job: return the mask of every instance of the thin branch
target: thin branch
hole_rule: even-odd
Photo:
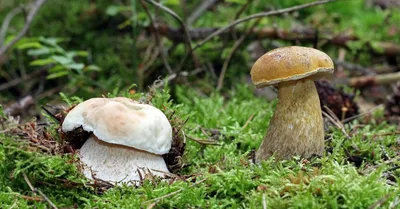
[[[155,28],[155,24],[151,14],[150,13],[145,3],[144,4],[144,0],[140,0],[142,7],[150,20],[150,26],[154,32],[155,39],[159,48],[163,62],[165,67],[169,73],[173,73],[171,68],[167,61],[165,51],[163,48],[159,33],[156,27]]]
[[[23,6],[19,6],[15,8],[8,13],[4,20],[0,30],[0,46],[2,46],[4,42],[5,36],[6,38],[6,33],[9,25],[11,21],[16,15],[22,11],[23,11]]]
[[[240,19],[239,18],[244,11],[249,7],[251,3],[254,3],[253,0],[247,0],[247,1],[239,10],[235,15],[234,20]]]
[[[394,72],[396,73],[391,73],[376,75],[371,75],[356,77],[350,78],[348,81],[348,85],[350,85],[352,87],[359,88],[367,86],[380,85],[385,85],[396,82],[400,80],[400,72]]]
[[[26,34],[29,29],[31,24],[33,20],[40,8],[46,0],[38,0],[33,3],[31,8],[28,14],[27,19],[23,28],[15,38],[10,42],[6,45],[0,48],[0,58],[3,56],[6,51],[10,48]]]
[[[254,114],[252,114],[247,120],[243,126],[242,125],[242,129],[245,129],[253,119],[254,118]]]
[[[205,0],[200,4],[188,18],[187,21],[188,26],[191,26],[206,10],[217,3],[217,2],[221,0]]]
[[[331,2],[338,1],[336,0],[320,0],[322,1],[317,1],[310,3],[296,6],[278,10],[266,12],[259,13],[245,17],[244,18],[238,19],[227,25],[219,29],[210,35],[208,36],[194,47],[193,46],[193,51],[194,51],[203,45],[214,37],[235,26],[239,24],[250,20],[253,19],[270,16],[283,14],[286,13],[295,11],[314,6],[324,4]]]
[[[266,195],[267,194],[263,193],[262,198],[262,203],[263,209],[267,209]]]
[[[33,186],[29,179],[25,173],[21,173],[23,174],[23,177],[26,182],[34,194],[39,193],[39,195],[43,197],[46,202],[52,207],[50,208],[57,209],[57,206],[42,192],[38,189],[34,187]]]
[[[224,80],[225,75],[228,68],[229,63],[233,56],[236,51],[243,42],[245,39],[251,32],[255,26],[259,23],[262,18],[260,18],[255,22],[253,24],[248,31],[239,38],[234,44],[230,53],[224,63],[219,77],[218,82],[216,89],[217,91],[221,90],[223,86]]]
[[[289,30],[273,27],[255,28],[249,36],[250,38],[263,39],[268,39],[288,41],[307,42],[313,42],[317,39],[324,41],[329,44],[342,47],[348,47],[349,42],[360,40],[360,38],[353,34],[345,33],[332,33],[327,30],[319,30],[317,34],[315,29],[309,25],[295,27]],[[371,52],[375,55],[384,56],[400,56],[400,45],[393,42],[377,42],[376,45],[379,45],[379,48],[372,48],[368,46],[368,44],[365,45],[367,52]],[[157,25],[160,34],[175,42],[183,42],[185,39],[181,31],[178,29],[165,24]],[[189,34],[193,42],[194,41],[204,39],[222,28],[193,28],[189,30]],[[225,30],[218,35],[223,37],[224,39],[231,40],[233,39],[230,30]],[[246,33],[240,28],[233,29],[234,33],[241,34]],[[382,69],[382,71],[394,71],[399,68],[388,68],[386,69]],[[352,68],[357,67],[353,65]]]
[[[342,122],[333,112],[333,111],[326,106],[324,106],[324,107],[326,111],[322,111],[323,116],[327,117],[333,124],[339,128],[346,137],[346,139],[350,138],[350,136],[347,132]]]
[[[15,79],[5,83],[1,84],[0,85],[0,91],[3,91],[15,86],[19,84],[28,80],[31,80],[38,77],[46,72],[49,69],[44,68],[43,69],[32,72],[32,73],[22,77],[18,78]]]
[[[185,57],[182,62],[184,62],[189,55],[191,55],[192,56],[194,61],[196,60],[195,58],[191,44],[191,38],[189,34],[188,30],[183,20],[174,12],[170,9],[152,0],[143,0],[163,10],[169,14],[178,21],[182,28],[184,32],[186,43],[185,41],[188,51]],[[179,72],[182,65],[182,64],[181,64],[178,69]]]
[[[218,142],[214,140],[205,139],[201,139],[191,136],[186,136],[190,139],[202,145],[209,145],[220,146],[222,145]]]
[[[175,79],[180,76],[185,77],[192,76],[197,74],[203,71],[203,69],[202,68],[198,68],[190,72],[184,71],[178,73],[174,73],[167,76],[165,79],[161,80],[156,80],[153,85],[152,87],[154,88],[158,88],[163,87],[166,82],[169,82]]]
[[[350,73],[354,74],[363,75],[371,75],[387,73],[393,72],[400,71],[400,66],[399,66],[377,65],[368,67],[353,63],[342,61],[334,60],[335,65],[343,68],[350,71]]]
[[[17,101],[3,110],[6,115],[10,115],[13,116],[27,112],[28,109],[34,104],[34,100],[32,96],[30,95],[28,95]]]
[[[368,110],[360,114],[347,118],[342,121],[342,123],[346,123],[355,119],[363,116],[366,115],[370,114],[376,111],[376,110],[384,108],[384,106],[385,105],[381,104]]]
[[[9,209],[13,209],[16,205],[18,201],[16,198],[13,203],[9,208]]]
[[[373,204],[369,207],[367,208],[369,209],[373,209],[378,208],[388,200],[390,196],[388,194],[386,195],[385,195],[379,199]]]
[[[216,90],[219,91],[223,88],[224,78],[230,62],[234,54],[239,47],[243,42],[247,36],[251,33],[255,26],[259,23],[262,18],[259,18],[256,22],[252,24],[252,26],[248,29],[246,33],[245,33],[237,40],[235,42],[227,58],[224,62],[222,68],[218,81],[217,85]],[[240,9],[235,15],[235,19],[238,19],[240,16],[245,10],[249,5],[252,1],[248,0]],[[234,33],[234,27],[232,27],[229,33],[236,37],[236,33]]]

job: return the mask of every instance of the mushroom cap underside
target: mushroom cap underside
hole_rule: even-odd
[[[282,47],[269,51],[258,59],[253,66],[250,73],[253,83],[259,88],[264,86],[277,84],[281,82],[296,80],[312,76],[312,79],[314,79],[334,72],[334,65],[332,60],[328,55],[323,52],[313,48],[297,46],[290,46],[288,47]]]
[[[172,128],[168,120],[162,111],[150,105],[145,104],[141,104],[130,99],[121,97],[115,98],[92,98],[81,103],[72,109],[67,115],[62,125],[62,132],[70,132],[81,126],[85,131],[92,132],[99,139],[105,142],[130,147],[160,155],[167,153],[171,149],[172,135]]]

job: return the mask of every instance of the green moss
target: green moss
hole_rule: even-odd
[[[60,156],[47,155],[32,151],[12,137],[1,135],[0,156],[0,202],[9,207],[14,204],[20,208],[36,207],[41,208],[48,207],[46,202],[26,199],[26,196],[40,198],[31,191],[23,177],[23,172],[28,176],[33,185],[49,197],[58,207],[107,208],[133,208],[146,207],[154,204],[155,208],[260,208],[264,203],[270,208],[367,208],[381,200],[383,209],[398,200],[399,190],[397,183],[400,173],[393,168],[399,164],[395,160],[398,152],[398,136],[381,134],[395,132],[395,127],[384,123],[378,124],[368,124],[361,128],[355,129],[361,125],[355,122],[346,126],[347,130],[353,134],[347,140],[341,131],[333,127],[327,134],[327,151],[324,157],[307,160],[295,158],[280,162],[270,159],[257,165],[250,163],[249,153],[259,146],[273,112],[275,102],[269,102],[253,96],[252,89],[247,86],[238,86],[225,97],[217,93],[207,96],[198,94],[193,90],[182,87],[175,88],[176,98],[172,101],[167,91],[155,93],[152,102],[165,111],[175,111],[176,115],[182,118],[190,118],[184,129],[187,139],[187,151],[183,159],[187,166],[181,173],[182,177],[159,181],[152,183],[147,181],[140,187],[121,186],[110,189],[103,194],[96,193],[94,188],[82,177],[73,163],[74,158],[70,155]],[[189,138],[210,139],[216,140],[217,146],[201,145]],[[355,166],[348,156],[362,157],[362,164]],[[212,136],[212,129],[217,136]]]

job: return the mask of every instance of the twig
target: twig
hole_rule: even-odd
[[[216,4],[216,3],[221,0],[206,0],[201,3],[187,19],[187,23],[189,27],[204,13],[207,9]]]
[[[23,28],[17,36],[11,41],[6,45],[0,48],[0,58],[3,56],[6,51],[18,41],[26,34],[29,29],[32,22],[38,11],[43,4],[46,0],[37,0],[32,4],[32,8],[30,10],[28,14],[27,19]]]
[[[390,196],[388,195],[386,195],[384,196],[377,201],[368,208],[369,209],[374,209],[379,207],[384,203],[387,201]]]
[[[334,60],[334,64],[339,67],[343,69],[346,69],[351,71],[349,72],[355,71],[359,72],[364,75],[374,75],[377,73],[374,70],[364,67],[360,65],[346,62],[337,60]]]
[[[9,208],[9,209],[13,209],[16,205],[18,201],[16,198],[13,203]]]
[[[0,91],[3,91],[15,86],[25,81],[30,80],[34,78],[38,77],[46,72],[47,70],[48,69],[44,68],[43,69],[32,72],[32,73],[22,77],[18,78],[15,79],[5,83],[1,84],[0,85]]]
[[[219,146],[222,144],[218,144],[220,143],[213,141],[215,140],[208,140],[200,139],[190,136],[186,136],[190,139],[202,145],[212,145]]]
[[[180,69],[187,57],[190,55],[193,57],[194,61],[196,60],[194,56],[193,50],[191,44],[191,38],[189,34],[188,30],[183,20],[174,12],[170,9],[152,0],[143,0],[163,10],[169,14],[178,21],[182,28],[184,32],[186,44],[188,51],[185,56],[185,57],[182,62],[177,71],[180,71]]]
[[[224,61],[220,75],[218,79],[216,90],[219,91],[222,89],[224,81],[224,78],[229,65],[229,63],[233,56],[236,51],[243,42],[245,39],[259,22],[261,19],[260,17],[247,31],[246,33],[241,36],[238,40],[236,40],[226,60]],[[236,14],[234,20],[238,19],[240,16],[245,10],[251,2],[250,0],[247,0],[246,4],[244,4]],[[233,32],[234,27],[232,27],[229,33],[236,37],[236,33]]]
[[[242,129],[245,129],[248,125],[253,119],[254,118],[254,114],[252,114],[247,120],[243,126]]]
[[[400,199],[397,197],[394,198],[396,199],[392,200],[394,201],[390,203],[390,209],[396,208],[397,205],[400,204]]]
[[[374,134],[373,133],[372,138],[383,136],[390,136],[394,135],[392,136],[396,135],[400,135],[400,131],[396,131],[394,132],[384,133],[380,133]]]
[[[28,95],[17,101],[11,105],[9,107],[5,108],[4,113],[7,115],[11,115],[13,116],[26,112],[26,110],[34,104],[34,101],[32,96],[30,95]]]
[[[333,34],[328,31],[317,31],[311,26],[301,26],[302,30],[296,28],[289,30],[274,27],[256,28],[248,35],[252,38],[263,39],[270,39],[288,41],[315,42],[316,39],[323,40],[328,43],[336,46],[347,47],[349,42],[361,39],[353,34]],[[400,45],[393,43],[380,43],[379,51],[374,48],[369,48],[367,49],[375,55],[386,56],[396,56],[400,55]],[[157,25],[161,36],[165,36],[169,39],[175,42],[183,42],[185,39],[181,31],[178,29],[165,24]],[[200,40],[205,38],[211,34],[222,28],[193,28],[188,31],[192,41]],[[225,30],[218,35],[223,36],[230,41],[233,37],[230,32],[232,30]],[[381,70],[392,72],[399,68],[394,67],[394,68],[389,67],[389,68]],[[233,31],[239,34],[244,33],[242,28],[238,28]],[[357,66],[353,65],[352,69]]]
[[[370,109],[367,111],[357,115],[347,118],[342,121],[344,123],[346,123],[350,121],[365,115],[368,114],[372,113],[373,112],[380,108],[382,108],[385,106],[382,104],[380,105],[379,105]]]
[[[330,109],[326,106],[323,107],[326,109],[326,113],[325,111],[322,111],[322,114],[326,117],[335,125],[340,129],[341,129],[342,133],[348,138],[350,138],[350,137],[345,128],[343,124],[332,111],[331,109]]]
[[[150,20],[150,26],[154,32],[155,39],[159,48],[163,62],[165,67],[169,73],[173,73],[171,68],[167,61],[165,51],[163,48],[160,37],[157,27],[155,27],[155,24],[151,14],[150,13],[145,3],[144,4],[144,0],[140,0],[142,7]]]
[[[18,196],[26,200],[36,201],[40,202],[38,201],[42,201],[45,200],[41,197],[34,197],[23,195],[18,194]]]
[[[151,202],[155,203],[153,202],[161,201],[161,200],[166,198],[177,194],[183,191],[183,189],[179,189],[175,191],[160,197],[152,199],[153,200],[148,200],[143,202],[143,204]],[[207,178],[203,179],[189,186],[192,187],[193,187],[200,184],[201,183],[202,183],[206,180],[208,179]]]
[[[22,11],[23,10],[23,6],[20,5],[9,12],[6,16],[1,27],[0,32],[0,46],[2,46],[4,42],[5,36],[6,38],[6,33],[9,25],[11,21],[14,17],[16,15]]]
[[[246,0],[248,1],[244,4],[243,5],[235,15],[234,20],[238,19],[244,11],[248,8],[251,3],[253,3],[253,1],[251,0]]]
[[[263,193],[262,198],[262,203],[263,209],[267,209],[266,195],[267,194]]]
[[[214,37],[220,34],[226,30],[231,28],[239,24],[250,20],[253,19],[269,16],[278,15],[310,7],[318,5],[324,4],[335,1],[337,0],[320,0],[322,1],[317,1],[310,3],[296,6],[278,10],[266,12],[259,13],[252,15],[239,19],[238,19],[214,32],[199,43],[197,45],[193,47],[193,51],[194,51],[203,45]]]
[[[142,69],[139,69],[144,72],[150,72],[146,70],[151,67],[155,62],[158,56],[161,52],[160,53],[160,48],[157,47],[157,49],[156,47],[152,53],[151,57],[150,57],[147,59],[143,59],[144,61],[143,60],[144,65],[143,65]]]
[[[400,72],[394,72],[396,73],[391,73],[376,75],[371,75],[356,77],[351,78],[348,80],[348,84],[352,87],[359,88],[367,86],[378,85],[383,85],[392,83],[396,82],[400,80]]]
[[[44,194],[41,190],[37,189],[36,190],[46,201],[53,209],[57,209],[57,206]]]
[[[242,44],[245,39],[251,32],[255,26],[259,23],[262,18],[259,18],[250,28],[247,32],[240,37],[237,41],[235,41],[234,45],[231,50],[230,53],[227,58],[224,62],[221,72],[219,77],[218,82],[216,89],[217,91],[221,90],[223,86],[224,80],[225,75],[228,68],[229,63],[237,49]]]
[[[29,179],[25,173],[22,173],[24,179],[34,194],[39,193],[39,195],[43,197],[46,202],[54,209],[57,209],[57,206],[42,192],[38,189],[34,187],[33,186]]]
[[[156,201],[151,204],[147,207],[147,209],[151,209],[155,207],[161,200],[157,200],[159,201]]]
[[[389,169],[386,170],[386,172],[389,172],[394,171],[398,169],[400,169],[400,166],[397,166],[393,167]]]
[[[59,118],[54,114],[47,109],[46,107],[42,106],[41,105],[41,109],[42,109],[50,116],[56,120],[61,123],[62,122],[60,118]]]
[[[164,84],[169,82],[175,79],[180,76],[185,77],[192,76],[197,74],[203,71],[203,69],[202,68],[198,68],[190,72],[184,71],[178,73],[174,73],[170,75],[169,75],[164,79],[160,80],[156,80],[153,85],[153,88],[159,88],[163,86],[164,86]]]

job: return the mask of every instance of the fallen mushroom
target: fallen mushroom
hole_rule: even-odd
[[[256,161],[258,162],[267,158],[274,154],[277,159],[287,159],[295,155],[298,155],[306,158],[314,155],[322,155],[324,148],[324,130],[319,97],[313,80],[320,78],[327,74],[333,73],[334,69],[333,63],[330,57],[325,53],[312,48],[294,46],[275,49],[266,53],[256,61],[251,70],[251,79],[258,89],[270,85],[277,85],[278,91],[278,101],[275,112],[271,120],[265,137],[259,148],[256,152]]]
[[[172,133],[172,128],[166,116],[158,109],[150,105],[144,104],[140,104],[128,98],[116,97],[118,98],[96,98],[90,99],[79,104],[70,111],[65,118],[62,124],[62,131],[67,133],[75,130],[80,127],[87,132],[92,132],[92,134],[82,146],[79,153],[80,159],[84,166],[83,172],[86,177],[90,179],[96,178],[113,183],[138,181],[145,177],[144,175],[149,172],[153,175],[164,177],[165,173],[169,173],[165,161],[161,155],[167,153],[171,149]]]

